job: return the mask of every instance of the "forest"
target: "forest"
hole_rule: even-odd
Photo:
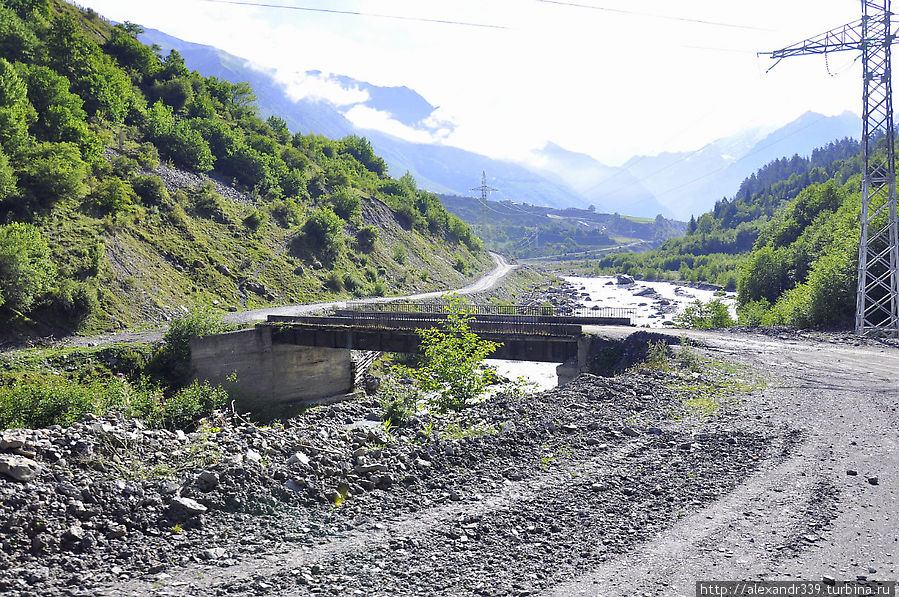
[[[677,280],[712,283],[738,292],[740,323],[748,325],[788,324],[803,327],[822,326],[845,327],[851,324],[855,307],[861,176],[863,161],[858,141],[843,138],[813,151],[810,157],[794,156],[773,161],[745,180],[733,198],[718,201],[713,210],[690,220],[686,236],[667,241],[657,250],[641,254],[630,253],[611,255],[595,262],[595,273],[621,272],[652,280]]]

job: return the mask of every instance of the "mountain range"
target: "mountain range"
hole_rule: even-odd
[[[410,87],[383,87],[349,77],[312,70],[287,74],[266,68],[213,47],[185,41],[149,28],[141,38],[145,43],[156,44],[166,53],[173,48],[183,55],[188,68],[233,82],[248,81],[255,90],[262,117],[277,113],[293,131],[339,138],[354,134],[365,136],[395,176],[410,171],[421,187],[438,193],[468,195],[479,185],[482,170],[488,174],[488,184],[498,190],[493,198],[559,208],[595,206],[596,211],[650,217],[660,214],[682,220],[709,210],[719,198],[734,195],[740,182],[763,165],[775,159],[795,154],[808,155],[812,149],[842,137],[858,137],[862,121],[850,111],[831,117],[809,112],[780,128],[755,127],[715,141],[693,151],[663,153],[652,156],[634,156],[621,166],[608,166],[583,153],[577,153],[553,143],[533,152],[527,162],[515,162],[493,158],[441,143],[439,139],[452,129],[453,124],[439,119],[437,108]]]

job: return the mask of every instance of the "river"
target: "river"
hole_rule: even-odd
[[[688,304],[696,300],[707,302],[717,298],[723,301],[728,307],[732,316],[736,318],[736,293],[726,292],[723,296],[717,295],[715,290],[692,287],[669,282],[636,281],[632,284],[619,284],[616,275],[595,277],[563,277],[579,294],[579,304],[586,307],[617,307],[634,309],[632,321],[638,327],[660,328],[673,325],[673,318],[684,311]],[[550,389],[557,386],[556,363],[495,360],[486,361],[503,377],[514,380],[521,378],[533,389],[539,391]]]

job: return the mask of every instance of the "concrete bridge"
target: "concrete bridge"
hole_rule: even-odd
[[[438,327],[447,314],[438,310],[427,312],[407,306],[390,305],[377,311],[341,310],[327,316],[273,316],[253,328],[195,339],[191,343],[192,362],[196,378],[225,386],[239,398],[242,409],[267,412],[277,405],[310,403],[353,392],[357,366],[353,356],[360,351],[419,353],[421,349],[416,329]],[[480,307],[470,323],[470,329],[482,338],[504,343],[490,358],[530,361],[556,362],[560,386],[585,369],[590,343],[582,332],[582,325],[630,325],[630,315],[624,311],[588,312],[557,312],[544,308],[538,311],[511,314],[499,312],[510,308]]]

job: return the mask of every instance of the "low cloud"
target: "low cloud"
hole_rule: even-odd
[[[346,86],[335,77],[327,73],[287,73],[278,70],[275,74],[276,78],[284,84],[287,94],[295,101],[306,99],[318,101],[326,101],[338,107],[352,106],[366,102],[370,99],[368,92],[355,86]]]

